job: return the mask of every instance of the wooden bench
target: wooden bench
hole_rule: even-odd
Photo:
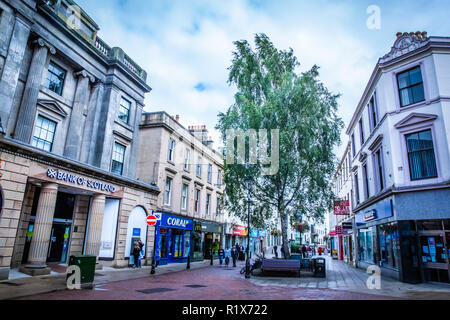
[[[279,271],[285,272],[287,271],[292,272],[296,272],[300,277],[300,260],[296,260],[274,259],[263,259],[262,267],[262,271],[264,272],[271,271]]]

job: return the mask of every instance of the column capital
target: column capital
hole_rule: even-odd
[[[38,40],[33,41],[33,44],[40,47],[47,47],[50,52],[52,55],[56,54],[56,50],[54,46],[51,45],[43,39],[41,38],[36,39]]]
[[[56,183],[42,183],[41,189],[43,190],[45,189],[49,190],[53,190],[57,191],[58,189],[58,184]]]
[[[74,72],[73,74],[75,78],[79,78],[82,77],[84,78],[88,78],[91,83],[94,83],[96,78],[84,69],[78,72]]]

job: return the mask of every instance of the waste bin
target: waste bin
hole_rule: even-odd
[[[81,276],[81,284],[92,283],[93,283],[94,279],[96,264],[96,256],[90,255],[81,255],[75,256],[71,255],[69,261],[69,266],[74,265],[78,266],[80,268]]]
[[[326,263],[325,258],[320,257],[316,257],[312,259],[313,265],[314,278],[315,277],[320,277],[325,278],[326,276]]]

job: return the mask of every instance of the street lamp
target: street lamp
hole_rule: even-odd
[[[248,226],[247,231],[248,229],[247,241],[246,256],[247,254],[246,261],[246,266],[245,277],[246,279],[250,278],[250,259],[249,255],[250,237],[250,211],[251,195],[251,191],[254,184],[254,180],[252,176],[247,176],[245,180],[246,187],[248,192],[247,198],[248,212]]]

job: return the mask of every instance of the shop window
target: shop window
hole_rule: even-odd
[[[126,147],[116,142],[114,144],[112,161],[112,165],[111,172],[120,175],[124,174],[123,173],[123,168],[125,156],[125,153]]]
[[[420,239],[422,258],[422,263],[447,263],[447,254],[445,246],[443,236],[421,236]]]
[[[399,266],[399,235],[398,231],[397,224],[387,224],[379,226],[378,227],[379,250],[380,252],[380,260],[383,266],[388,266],[398,270]]]
[[[158,241],[159,256],[161,259],[165,259],[167,258],[168,238],[168,228],[165,228],[161,227],[159,231],[159,243]]]
[[[359,260],[361,261],[365,261],[370,263],[374,263],[373,248],[372,230],[373,229],[370,228],[366,229],[360,229],[359,232]]]
[[[49,152],[53,151],[52,150],[56,128],[56,122],[50,120],[40,115],[38,115],[36,122],[35,128],[32,141],[32,145],[37,148]]]
[[[416,180],[432,178],[437,178],[437,169],[432,136],[431,130],[426,130],[424,131],[406,135],[406,140],[410,170],[411,180]]]
[[[122,97],[121,100],[119,108],[119,114],[118,116],[120,120],[127,124],[129,123],[129,119],[131,106],[131,102]]]
[[[446,219],[448,220],[444,220],[444,229],[446,230],[450,230],[450,219]],[[450,244],[450,242],[447,243]]]
[[[45,87],[59,95],[63,95],[62,94],[64,83],[66,76],[66,71],[54,63],[50,61],[47,76],[45,83]]]
[[[191,231],[185,231],[184,236],[184,248],[183,253],[184,251],[183,257],[186,258],[187,258],[190,253],[191,241]]]
[[[400,97],[401,107],[404,107],[415,103],[420,102],[425,100],[424,89],[421,71],[420,66],[413,69],[402,73],[397,75],[399,93]]]

